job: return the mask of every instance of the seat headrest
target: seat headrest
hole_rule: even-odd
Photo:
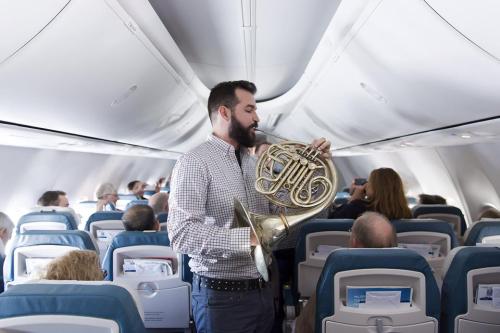
[[[500,235],[500,220],[496,221],[480,221],[474,224],[472,228],[468,234],[467,238],[464,243],[464,245],[469,246],[474,246],[478,243],[481,243],[483,238],[496,235]]]
[[[113,320],[118,324],[121,333],[127,333],[146,332],[136,305],[132,297],[126,289],[115,285],[91,285],[69,284],[20,284],[11,286],[7,291],[0,295],[0,308],[4,309],[0,312],[0,318],[36,315],[69,315],[91,317]]]
[[[66,225],[66,230],[77,230],[78,228],[77,223],[72,213],[68,211],[41,211],[37,212],[33,212],[23,215],[20,219],[16,227],[16,233],[20,233],[20,226],[26,223],[39,222],[52,222],[61,223]]]
[[[117,211],[103,211],[99,212],[96,212],[91,215],[88,219],[86,223],[85,228],[86,231],[90,231],[90,225],[94,222],[98,221],[113,220],[121,220],[123,215],[123,212]]]
[[[133,206],[138,205],[148,205],[148,200],[133,200],[128,203],[127,204],[125,210],[126,210]]]
[[[441,233],[449,235],[451,242],[451,247],[453,248],[459,245],[459,243],[455,233],[454,232],[452,227],[446,222],[438,220],[430,219],[402,219],[398,220],[393,220],[391,221],[397,233],[405,232],[424,231],[439,233]]]
[[[431,270],[425,258],[412,251],[407,249],[391,248],[383,249],[339,249],[332,252],[327,259],[317,285],[316,294],[326,296],[324,297],[317,296],[316,311],[316,332],[321,332],[321,323],[324,318],[335,314],[333,295],[334,295],[334,275],[340,272],[352,270],[378,268],[381,269],[394,269],[414,271],[422,273],[425,277],[426,295],[426,314],[439,320],[440,316],[440,305],[434,300],[439,299],[439,290]]]
[[[460,208],[454,206],[446,205],[441,205],[435,204],[437,205],[417,205],[412,208],[413,217],[417,218],[421,215],[434,214],[444,214],[455,215],[460,217],[461,225],[461,234],[463,235],[467,227],[464,216]]]
[[[13,255],[15,250],[22,247],[41,245],[55,245],[70,246],[78,248],[82,250],[88,250],[97,251],[88,233],[80,230],[61,230],[53,231],[49,230],[45,231],[41,230],[33,230],[35,231],[30,231],[17,235],[13,238],[12,243],[6,264],[9,269],[9,275],[7,281],[12,281],[14,278],[14,264]]]
[[[167,222],[168,218],[168,213],[166,212],[162,212],[157,214],[157,218],[160,223],[164,223]]]
[[[460,247],[453,251],[454,255],[444,277],[442,288],[442,316],[440,324],[442,328],[442,332],[454,332],[454,323],[456,316],[467,313],[467,273],[472,270],[481,268],[496,267],[500,267],[500,249],[496,247]]]
[[[303,223],[299,231],[295,248],[294,267],[294,279],[295,283],[292,284],[292,292],[295,299],[299,297],[297,286],[298,276],[298,269],[299,263],[305,261],[306,257],[306,239],[308,234],[326,231],[342,231],[349,232],[352,227],[354,220],[352,219],[313,219],[304,223]]]
[[[125,231],[116,235],[113,239],[107,251],[102,265],[103,269],[107,272],[106,280],[113,280],[113,253],[116,249],[125,247],[143,245],[147,245],[170,246],[170,243],[167,232],[160,231],[156,232],[128,231]]]

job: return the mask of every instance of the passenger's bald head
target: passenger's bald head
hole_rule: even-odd
[[[374,212],[366,212],[356,219],[353,225],[350,242],[351,247],[364,248],[380,248],[395,247],[397,244],[395,231],[393,226],[384,215]]]

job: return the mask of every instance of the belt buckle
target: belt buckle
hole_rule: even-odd
[[[264,280],[261,278],[259,278],[258,281],[258,285],[259,289],[263,289],[265,284]]]

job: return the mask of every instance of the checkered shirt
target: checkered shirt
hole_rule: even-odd
[[[255,181],[256,159],[242,149],[241,154],[241,169],[236,158],[234,146],[212,135],[206,142],[179,158],[173,170],[169,202],[168,231],[171,243],[175,251],[188,254],[191,258],[189,265],[192,271],[206,277],[222,279],[252,279],[260,277],[251,256],[250,243],[250,227],[237,228],[234,219],[234,197],[238,198],[251,212],[269,215],[269,201],[255,190]]]

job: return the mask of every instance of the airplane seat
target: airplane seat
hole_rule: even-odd
[[[441,333],[491,333],[500,331],[500,310],[493,305],[500,286],[500,249],[496,247],[487,247],[465,246],[453,249],[447,259],[441,299],[442,312],[441,323]]]
[[[490,220],[482,220],[474,224],[473,225],[466,235],[464,243],[465,246],[473,246],[479,243],[490,243],[500,244],[500,219],[492,219]]]
[[[429,266],[423,257],[410,250],[394,248],[386,249],[338,249],[331,253],[327,259],[316,289],[317,298],[316,303],[315,332],[342,332],[346,333],[363,332],[402,332],[437,333],[440,314],[439,291]],[[366,289],[371,287],[386,288],[401,288],[400,293],[392,291],[392,296],[387,294],[383,297],[372,292],[368,294]],[[400,304],[397,300],[405,302]]]
[[[349,247],[350,230],[353,224],[353,219],[314,219],[309,222],[304,224],[300,230],[299,235],[295,249],[294,276],[292,288],[295,305],[299,296],[302,298],[309,298],[315,291],[317,282],[327,258],[331,251],[337,248],[344,247]]]
[[[104,211],[100,212],[96,212],[91,215],[87,221],[84,229],[89,232],[90,236],[97,246],[99,250],[101,263],[103,260],[106,252],[114,236],[119,233],[125,230],[122,220],[123,212],[117,211]]]
[[[144,196],[149,198],[150,197],[156,193],[156,191],[154,190],[145,190],[144,192]]]
[[[443,266],[446,258],[451,249],[457,247],[459,244],[457,237],[452,228],[447,222],[433,219],[402,219],[391,221],[395,228],[397,235],[398,244],[416,251],[425,257],[435,274],[436,281],[441,285],[441,279],[443,270]]]
[[[157,219],[158,219],[160,223],[166,223],[168,219],[168,213],[166,212],[162,212],[157,214]]]
[[[126,205],[125,211],[126,210],[133,206],[138,205],[148,205],[148,200],[130,200]]]
[[[125,210],[126,207],[129,202],[133,200],[137,200],[137,197],[133,194],[118,194],[119,199],[118,200],[116,203],[116,208],[120,209],[121,210]]]
[[[116,285],[69,281],[41,281],[37,283],[29,283],[12,285],[6,292],[0,295],[0,327],[7,332],[45,333],[60,332],[85,333],[89,332],[98,333],[146,333],[140,314],[140,310],[137,306],[131,294],[124,288]]]
[[[86,232],[78,230],[67,230],[55,231],[52,230],[48,231],[31,231],[17,235],[12,239],[9,253],[6,257],[3,268],[4,282],[7,287],[11,281],[26,281],[38,277],[45,267],[53,258],[61,256],[70,251],[77,250],[89,250],[96,251],[94,244]]]
[[[412,213],[414,218],[426,218],[442,220],[447,222],[452,225],[454,230],[458,237],[463,236],[467,227],[466,221],[462,212],[458,207],[447,205],[431,204],[433,205],[417,205],[412,208]]]
[[[129,287],[138,291],[144,310],[145,318],[144,322],[147,328],[178,328],[188,329],[190,321],[191,301],[191,287],[190,283],[183,281],[183,255],[175,253],[172,249],[166,232],[149,232],[125,231],[115,236],[106,254],[103,264],[103,268],[107,273],[107,279]]]
[[[27,231],[36,230],[78,230],[78,225],[73,214],[69,212],[57,211],[38,211],[26,214],[22,216],[16,226],[16,233],[19,234],[23,233]]]

